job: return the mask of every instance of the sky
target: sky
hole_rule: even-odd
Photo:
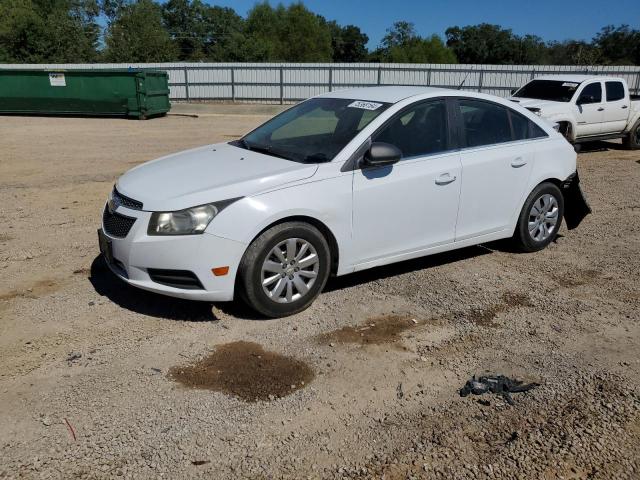
[[[555,0],[504,1],[500,0],[459,0],[455,1],[435,0],[306,0],[302,1],[310,10],[342,25],[351,24],[359,26],[369,37],[369,48],[376,48],[385,32],[395,21],[406,20],[414,23],[419,34],[424,37],[435,33],[444,37],[444,31],[450,26],[461,26],[482,23],[498,24],[505,28],[510,28],[517,34],[535,34],[546,40],[561,40],[569,39],[590,40],[604,26],[611,24],[628,24],[635,28],[640,28],[640,5],[637,0],[582,0],[578,2]],[[231,7],[244,17],[257,0],[204,0],[211,4]],[[280,2],[271,0],[270,4],[275,5]],[[283,0],[286,5],[294,2]]]

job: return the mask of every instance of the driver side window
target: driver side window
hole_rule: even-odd
[[[586,86],[583,90],[580,95],[580,104],[600,103],[602,99],[602,88],[600,82],[596,82]]]
[[[396,146],[401,150],[403,159],[437,153],[447,150],[447,112],[444,99],[416,104],[394,118],[379,132],[374,136],[373,141],[388,143]]]

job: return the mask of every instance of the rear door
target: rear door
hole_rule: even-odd
[[[449,113],[444,100],[438,99],[418,103],[408,107],[390,120],[372,137],[372,141],[393,144],[402,151],[402,158],[398,163],[388,166],[357,169],[354,173],[353,186],[353,234],[355,263],[360,264],[360,268],[377,263],[382,259],[418,251],[429,247],[452,243],[454,239],[461,181],[461,169],[459,152],[452,146],[449,135]]]
[[[463,180],[462,184],[459,215],[456,230],[456,242],[500,231],[508,228],[515,212],[519,211],[524,191],[527,185],[534,158],[534,150],[529,143],[536,136],[547,136],[544,132],[522,115],[507,107],[489,101],[467,98],[457,99],[458,116],[463,146],[461,157]]]
[[[605,110],[602,91],[602,81],[594,81],[583,86],[581,91],[578,93],[576,103],[574,108],[577,121],[576,130],[577,137],[582,137],[592,135],[597,135],[602,132],[604,119],[604,112]]]
[[[606,97],[603,128],[601,133],[605,134],[610,133],[618,133],[623,131],[627,124],[629,114],[630,98],[626,90],[625,85],[622,81],[605,81],[605,93]]]

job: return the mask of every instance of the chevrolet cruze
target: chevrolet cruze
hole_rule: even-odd
[[[555,239],[563,219],[571,230],[590,212],[578,183],[575,152],[569,143],[546,121],[508,100],[476,93],[422,87],[374,87],[326,93],[297,104],[236,141],[199,147],[142,164],[119,178],[105,205],[99,237],[100,249],[110,269],[121,279],[136,287],[176,297],[210,301],[229,301],[239,296],[261,314],[271,317],[290,315],[307,308],[320,293],[330,275],[342,275],[377,266],[504,238],[512,238],[521,250],[531,252],[542,249]]]

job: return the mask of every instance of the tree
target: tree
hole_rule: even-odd
[[[555,65],[593,65],[601,62],[601,53],[599,49],[593,45],[583,41],[568,40],[563,42],[549,42],[546,47],[545,59],[545,63],[549,63]]]
[[[326,22],[331,34],[332,60],[335,62],[361,62],[367,60],[368,52],[366,45],[369,39],[367,35],[361,32],[359,27],[352,25],[341,26],[334,21]]]
[[[265,2],[258,4],[249,12],[246,22],[246,29],[247,43],[246,50],[249,61],[279,61],[302,62],[317,62],[330,61],[332,56],[331,33],[326,23],[300,3],[295,3],[286,7],[281,4],[274,8]]]
[[[445,32],[448,46],[453,49],[459,61],[464,63],[505,64],[514,63],[518,50],[514,36],[510,29],[502,29],[499,25],[481,24],[461,28],[456,26],[448,28]]]
[[[593,40],[593,45],[600,50],[603,59],[606,63],[613,64],[636,65],[640,64],[640,31],[631,28],[627,25],[621,25],[617,27],[610,25],[601,29]]]
[[[3,0],[0,4],[0,60],[7,62],[39,63],[44,62],[89,62],[96,60],[99,28],[95,20],[99,12],[97,3],[93,0]]]
[[[425,38],[419,36],[416,32],[413,24],[405,21],[401,21],[393,24],[382,39],[381,46],[373,53],[372,58],[376,61],[382,61],[402,63],[456,63],[456,57],[452,50],[448,48],[443,42],[441,38],[435,35]]]
[[[207,38],[205,49],[207,59],[211,61],[245,61],[246,54],[245,23],[244,19],[240,16],[231,8],[225,7],[214,6],[206,8],[204,19],[207,29]]]
[[[106,35],[106,42],[105,60],[116,62],[156,62],[171,61],[177,59],[178,53],[168,33],[163,27],[161,7],[151,0],[137,0],[133,3],[126,4],[119,8],[113,20],[109,23]]]
[[[504,29],[497,25],[483,24],[461,27],[451,27],[446,30],[447,45],[453,49],[460,63],[481,64],[538,64],[545,60],[546,46],[542,39],[534,35],[526,35],[522,37],[516,35],[509,29]]]
[[[178,60],[200,60],[204,57],[205,43],[207,39],[207,28],[204,18],[204,5],[198,0],[192,2],[189,0],[170,0],[162,6],[162,11],[163,23],[178,51]]]

